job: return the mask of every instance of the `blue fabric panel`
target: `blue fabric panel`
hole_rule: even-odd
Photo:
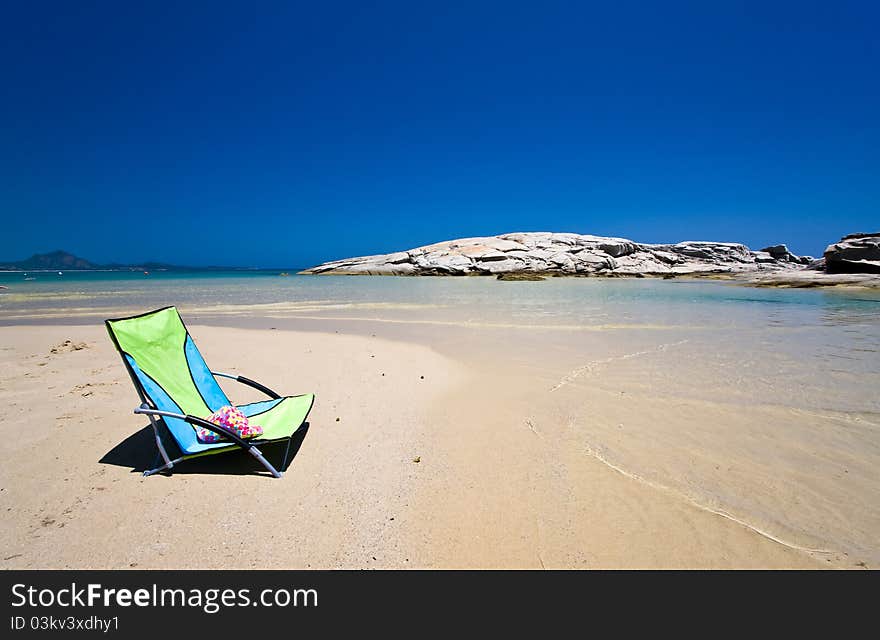
[[[241,405],[237,407],[245,416],[249,417],[259,413],[262,413],[272,408],[284,399],[282,398],[278,399],[272,399],[264,401],[260,401],[244,405]]]
[[[231,404],[227,397],[210,371],[191,337],[187,334],[185,345],[185,354],[190,371],[195,384],[206,404],[212,412],[217,410],[223,406]],[[208,416],[197,416],[203,418]]]
[[[167,417],[161,417],[181,450],[185,454],[190,454],[218,447],[229,446],[228,442],[223,443],[205,444],[198,442],[194,428],[188,423],[180,419]],[[151,401],[159,410],[178,413],[183,413],[179,407],[158,384],[140,370],[137,364],[131,356],[125,354],[126,359],[138,378]]]

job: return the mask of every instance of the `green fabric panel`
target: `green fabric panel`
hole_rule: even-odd
[[[211,414],[194,383],[190,373],[184,349],[186,330],[176,309],[172,307],[147,315],[109,323],[122,350],[132,356],[141,370],[159,383],[184,413],[201,417],[205,417]]]
[[[314,394],[307,394],[302,396],[285,397],[282,401],[266,412],[249,418],[249,422],[259,425],[264,428],[264,434],[254,442],[258,447],[263,443],[287,439],[302,425],[311,409],[314,401]],[[234,444],[226,447],[218,447],[183,457],[189,459],[233,451],[241,451],[241,448]]]
[[[285,438],[289,436],[303,423],[311,408],[314,398],[313,394],[300,395],[302,396],[286,397],[267,412],[253,416],[248,419],[250,423],[261,426],[264,430],[261,439],[268,439]]]

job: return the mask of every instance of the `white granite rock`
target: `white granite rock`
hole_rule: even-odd
[[[451,240],[392,254],[360,257],[326,263],[301,272],[305,274],[436,275],[482,275],[520,273],[533,273],[610,276],[615,275],[655,275],[732,274],[764,271],[801,269],[809,261],[793,255],[783,244],[754,253],[743,244],[699,241],[690,241],[669,245],[657,245],[638,243],[627,239],[568,233],[523,232],[494,236]]]

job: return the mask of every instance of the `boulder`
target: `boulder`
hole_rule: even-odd
[[[880,232],[874,233],[859,233],[848,235],[836,243],[828,246],[824,252],[825,268],[826,272],[831,274],[844,273],[880,273]]]
[[[759,251],[762,252],[767,253],[776,260],[792,262],[800,264],[809,264],[812,260],[812,256],[798,256],[790,252],[785,244],[780,244],[763,248]]]

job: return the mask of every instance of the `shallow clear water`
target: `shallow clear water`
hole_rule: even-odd
[[[754,400],[776,397],[782,384],[803,406],[880,412],[880,304],[880,293],[860,290],[750,288],[718,281],[690,280],[556,278],[540,282],[501,282],[488,278],[422,278],[318,276],[279,276],[277,272],[185,273],[66,273],[28,274],[37,280],[25,280],[23,274],[0,273],[0,283],[9,288],[0,292],[0,323],[43,321],[90,322],[133,314],[173,304],[191,321],[245,322],[264,317],[280,325],[310,320],[312,329],[354,321],[378,323],[406,337],[423,338],[435,327],[431,340],[444,347],[445,329],[469,329],[467,336],[445,342],[466,354],[513,340],[532,359],[555,359],[560,366],[591,354],[598,357],[626,353],[629,344],[644,347],[686,341],[675,353],[694,352],[687,367],[709,369],[713,379],[737,364],[736,372],[749,368],[749,376],[730,377],[726,394]]]
[[[73,309],[79,312],[142,309],[174,304],[181,308],[244,305],[243,312],[254,305],[304,304],[324,308],[369,308],[378,304],[382,309],[435,307],[444,319],[497,321],[504,318],[508,323],[570,325],[610,322],[657,322],[688,325],[736,323],[738,319],[758,320],[767,326],[844,325],[880,322],[880,293],[859,290],[805,289],[790,290],[750,288],[714,281],[634,279],[552,279],[542,282],[501,282],[488,278],[429,278],[302,276],[281,277],[275,272],[239,272],[153,273],[148,276],[137,273],[99,272],[32,273],[28,281],[22,273],[0,273],[0,284],[9,287],[0,294],[0,316],[59,313]]]

